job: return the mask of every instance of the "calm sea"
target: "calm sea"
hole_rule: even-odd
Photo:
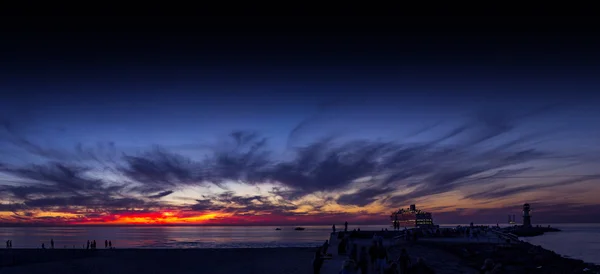
[[[0,247],[4,247],[7,239],[12,239],[14,248],[39,248],[43,242],[48,248],[51,238],[55,243],[55,248],[74,247],[82,248],[88,240],[96,240],[99,248],[104,248],[104,240],[111,240],[114,246],[118,248],[230,248],[263,247],[313,247],[321,244],[330,237],[331,226],[305,226],[305,231],[295,231],[293,227],[257,226],[244,227],[238,226],[171,226],[133,227],[0,227]],[[359,226],[364,230],[380,230],[389,226]]]
[[[274,230],[278,227],[264,226],[240,227],[227,226],[223,227],[194,227],[190,226],[174,227],[158,227],[0,227],[0,247],[4,247],[7,239],[13,239],[13,248],[39,248],[43,242],[48,247],[51,238],[55,241],[55,248],[83,248],[88,240],[97,240],[99,248],[104,248],[104,240],[111,240],[114,246],[118,248],[211,248],[274,247],[311,247],[322,244],[328,237],[331,226],[306,226],[304,231],[296,231],[291,227],[279,227],[283,230]],[[524,241],[552,250],[562,255],[583,260],[589,262],[600,264],[600,224],[550,224],[563,230],[562,232],[548,233],[542,236],[527,238],[523,238]],[[359,226],[363,230],[380,230],[389,226],[383,225]],[[456,225],[440,225],[451,227]]]
[[[553,227],[556,227],[562,230],[561,232],[547,233],[541,236],[533,237],[526,237],[520,239],[535,245],[539,245],[545,248],[553,251],[566,257],[580,259],[586,262],[600,264],[600,224],[549,224]]]

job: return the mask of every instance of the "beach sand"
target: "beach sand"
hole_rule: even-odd
[[[25,273],[35,274],[40,273],[59,273],[63,274],[78,273],[92,274],[97,273],[108,273],[112,274],[129,273],[167,273],[171,274],[180,273],[204,273],[208,274],[233,273],[254,273],[258,274],[271,273],[291,274],[296,273],[300,274],[312,273],[312,261],[315,249],[309,248],[257,248],[255,249],[134,249],[90,250],[57,249],[53,250],[25,249],[0,250],[0,274]],[[13,266],[8,266],[13,260],[17,264]]]
[[[57,249],[53,250],[31,249],[0,249],[0,274],[25,273],[59,273],[63,274],[78,273],[90,274],[101,273],[117,274],[124,273],[166,273],[170,274],[183,273],[193,273],[216,274],[224,273],[289,274],[312,274],[312,260],[317,248],[240,248],[238,249],[117,249],[109,250]],[[568,259],[549,251],[521,242],[515,243],[505,247],[488,241],[466,241],[462,239],[450,239],[440,238],[408,242],[385,240],[390,258],[394,259],[398,257],[401,248],[406,248],[413,262],[418,258],[423,258],[427,264],[439,274],[449,273],[477,273],[485,260],[489,258],[502,265],[503,273],[600,273],[600,266],[590,265],[578,260]],[[328,252],[333,254],[332,259],[326,260],[322,268],[321,274],[338,274],[343,263],[348,257],[337,253],[337,238],[331,237],[331,245]],[[353,242],[360,246],[371,244],[371,239],[357,239]]]

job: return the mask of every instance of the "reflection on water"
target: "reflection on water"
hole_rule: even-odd
[[[38,248],[43,243],[49,244],[50,239],[54,239],[56,248],[72,247],[84,248],[88,240],[97,240],[99,249],[103,247],[105,240],[111,240],[114,246],[118,248],[230,248],[253,247],[311,247],[322,244],[328,237],[331,226],[306,226],[304,231],[296,231],[291,227],[281,227],[283,230],[275,230],[275,226],[234,227],[230,226],[218,227],[182,226],[176,227],[144,226],[142,227],[0,227],[0,239],[3,243],[8,239],[13,239],[13,248]],[[388,226],[359,226],[364,230],[380,230]],[[351,225],[349,229],[355,229]]]

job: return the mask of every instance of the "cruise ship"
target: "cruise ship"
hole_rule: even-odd
[[[433,227],[435,226],[433,222],[432,215],[430,212],[427,212],[416,209],[416,205],[412,204],[409,208],[404,208],[392,213],[390,217],[392,224],[397,221],[400,228],[429,227]]]

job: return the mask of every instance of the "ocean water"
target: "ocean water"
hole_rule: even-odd
[[[51,238],[55,243],[55,248],[82,248],[90,240],[96,240],[99,248],[104,248],[104,240],[111,240],[114,247],[119,248],[249,248],[272,247],[314,247],[320,245],[329,238],[331,226],[305,226],[305,231],[295,231],[293,227],[278,227],[282,229],[277,231],[275,226],[142,226],[135,227],[129,226],[121,227],[0,227],[0,248],[4,248],[6,240],[11,239],[13,243],[13,248],[40,248],[43,242],[48,249]],[[389,226],[359,226],[364,230],[380,230]],[[348,229],[354,229],[351,225]]]
[[[600,264],[600,224],[549,224],[553,227],[563,230],[560,232],[545,233],[544,235],[535,237],[523,237],[522,240],[535,245],[539,245],[545,248],[567,257],[578,259],[591,263]],[[548,224],[544,224],[541,226],[546,226]]]
[[[275,230],[276,226],[252,226],[248,227],[234,226],[179,226],[171,226],[133,227],[0,227],[0,248],[4,248],[7,239],[12,239],[14,248],[39,248],[43,242],[49,247],[50,239],[54,239],[55,248],[83,248],[88,240],[96,240],[99,248],[104,248],[104,240],[111,240],[115,248],[248,248],[271,247],[312,247],[322,244],[328,237],[331,230],[331,226],[306,226],[304,231],[296,231],[291,227],[279,227],[283,230]],[[579,259],[593,263],[600,264],[600,224],[549,224],[554,227],[560,228],[562,232],[550,233],[537,237],[521,238],[527,242],[552,250],[564,256]],[[386,225],[375,225],[371,226],[359,226],[363,230],[379,230],[390,227]],[[455,224],[439,225],[445,227],[455,227]],[[355,229],[351,224],[349,229]]]

